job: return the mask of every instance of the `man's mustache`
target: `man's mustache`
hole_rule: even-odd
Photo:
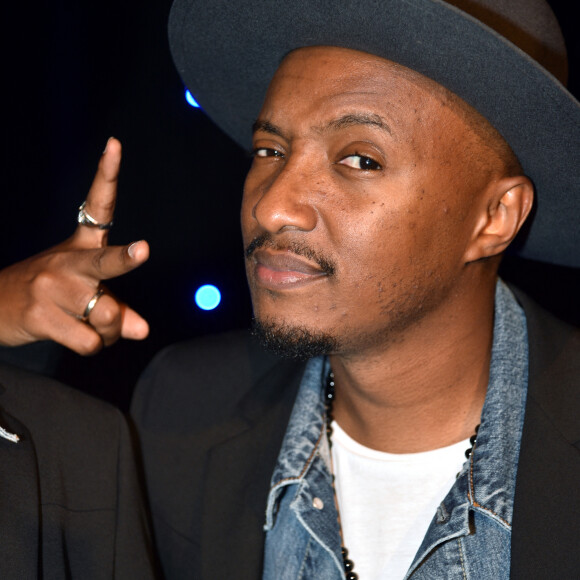
[[[336,272],[336,267],[332,261],[311,248],[302,244],[292,242],[284,244],[280,244],[274,241],[273,237],[270,233],[266,232],[252,239],[245,250],[245,258],[249,259],[255,251],[261,248],[267,248],[279,251],[289,251],[299,256],[302,256],[316,263],[326,275],[331,276]]]

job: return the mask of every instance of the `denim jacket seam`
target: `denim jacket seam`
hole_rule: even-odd
[[[309,539],[308,546],[310,546],[313,538],[321,548],[322,547],[331,557],[339,572],[343,572],[343,567],[341,562],[339,562],[335,554],[330,547],[319,535],[315,533],[312,529],[306,522],[302,516],[301,512],[296,512],[296,516],[305,530],[309,531]]]
[[[290,476],[282,479],[277,482],[271,487],[271,491],[277,487],[285,483],[290,482],[299,482],[304,478],[318,451],[321,440],[324,434],[324,428],[322,428],[319,436],[313,447],[313,448],[308,458],[307,458],[301,471],[297,476]]]
[[[415,572],[421,567],[427,555],[435,551],[439,547],[446,543],[456,539],[458,540],[462,538],[467,534],[464,530],[459,530],[440,538],[421,552],[418,552],[405,577],[405,580],[412,577]]]
[[[467,580],[467,576],[465,566],[465,557],[463,551],[462,537],[458,537],[457,540],[458,545],[460,562],[462,571],[463,579]]]
[[[490,515],[495,519],[502,523],[508,530],[511,530],[512,524],[500,516],[493,510],[479,503],[475,498],[474,464],[475,444],[470,457],[470,473],[469,482],[468,499],[473,507]]]
[[[493,519],[499,522],[509,531],[511,531],[512,527],[510,523],[506,520],[500,516],[491,509],[484,506],[476,502],[472,504],[476,511],[480,511],[492,516]]]
[[[304,572],[306,565],[307,556],[308,556],[310,550],[310,546],[312,542],[312,537],[309,537],[304,556],[300,567],[298,573],[297,578],[299,579],[303,577]]]

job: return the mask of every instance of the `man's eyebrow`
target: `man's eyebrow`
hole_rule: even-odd
[[[273,124],[268,121],[261,120],[257,119],[252,126],[252,135],[259,131],[265,132],[280,137],[284,137],[280,128]]]
[[[355,113],[353,114],[348,114],[332,120],[322,127],[320,131],[335,130],[342,129],[357,125],[370,125],[375,126],[385,131],[392,136],[392,132],[388,124],[379,115],[370,113]]]
[[[385,131],[392,136],[392,132],[386,121],[377,114],[369,113],[350,113],[330,121],[321,127],[314,128],[320,132],[332,130],[338,130],[358,125],[370,125],[375,126]],[[284,134],[280,128],[268,121],[258,119],[253,123],[252,130],[253,134],[260,131],[284,138]]]

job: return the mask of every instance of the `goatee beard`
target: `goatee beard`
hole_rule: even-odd
[[[335,337],[322,333],[315,333],[305,328],[286,325],[273,322],[267,320],[263,321],[252,319],[252,335],[260,341],[263,347],[277,356],[299,360],[307,360],[314,357],[333,353],[338,351],[338,341]]]

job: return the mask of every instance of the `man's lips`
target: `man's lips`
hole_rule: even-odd
[[[260,284],[265,286],[277,288],[289,285],[301,285],[322,277],[326,276],[326,273],[317,265],[289,251],[278,252],[274,252],[265,249],[255,250],[251,258],[255,264],[255,275]]]

